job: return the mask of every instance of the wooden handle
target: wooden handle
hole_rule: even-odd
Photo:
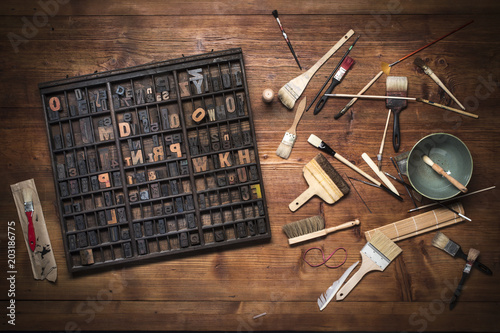
[[[389,109],[387,118],[383,135],[379,152],[379,153],[381,156],[383,151],[386,135],[390,118],[391,113],[391,109],[390,111]]]
[[[427,104],[437,107],[447,110],[464,115],[465,116],[471,117],[476,119],[480,117],[479,116],[475,114],[464,111],[447,106],[441,104],[435,103],[425,99],[424,99],[421,98],[416,100]]]
[[[328,234],[337,231],[352,227],[356,225],[359,225],[360,223],[359,219],[355,219],[355,220],[347,222],[337,226],[332,227],[325,229],[325,234]]]
[[[429,76],[448,94],[460,107],[463,110],[465,110],[465,108],[457,99],[449,90],[444,84],[437,76],[433,71]]]
[[[362,261],[362,265],[360,268],[338,292],[336,296],[337,301],[345,299],[345,298],[367,273],[377,270],[382,271],[379,266],[374,263],[371,259],[362,252],[361,253]]]
[[[288,243],[291,245],[301,242],[321,237],[333,232],[351,227],[360,223],[360,222],[357,218],[356,220],[348,222],[345,223],[338,226],[325,229],[303,235],[288,239]]]
[[[435,171],[443,176],[451,183],[462,192],[465,193],[469,190],[462,184],[454,178],[445,172],[442,167],[434,163],[432,166],[432,167]]]
[[[379,186],[381,185],[381,183],[362,170],[360,169],[342,156],[337,153],[336,153],[334,157],[338,159],[340,161],[348,166],[352,169],[357,172],[364,177],[369,180],[373,183]]]
[[[289,208],[293,213],[297,210],[305,203],[315,195],[316,195],[316,193],[313,187],[310,187],[305,191],[291,203],[289,204]]]
[[[304,97],[304,98],[299,104],[297,109],[295,113],[294,120],[291,127],[288,131],[289,132],[295,135],[296,133],[296,129],[301,118],[305,110],[306,102],[306,97]]]
[[[392,191],[399,196],[399,192],[397,190],[394,186],[384,174],[379,170],[377,166],[372,160],[366,153],[363,153],[362,156],[363,159],[370,167],[386,186],[388,188]]]

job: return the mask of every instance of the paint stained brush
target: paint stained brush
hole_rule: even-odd
[[[467,278],[470,274],[471,269],[474,263],[478,257],[480,253],[480,251],[476,249],[470,248],[467,257],[467,262],[464,268],[463,272],[462,277],[453,295],[449,305],[449,309],[452,310],[456,305],[458,298],[462,292],[463,286]]]
[[[278,16],[278,11],[276,10],[275,9],[272,13],[276,20],[279,26],[283,36],[294,58],[301,71],[302,69],[302,68],[296,55],[294,50],[282,25]]]
[[[460,245],[449,238],[444,234],[442,232],[438,231],[432,241],[432,245],[439,249],[440,249],[447,253],[453,257],[458,257],[467,260],[467,255],[463,251]],[[494,273],[488,267],[476,260],[472,266],[480,270],[484,273],[488,275],[492,275]]]
[[[36,247],[36,236],[33,221],[34,212],[34,208],[31,189],[27,188],[22,190],[22,194],[23,196],[25,213],[28,221],[28,241],[30,249],[34,252]]]
[[[399,151],[401,141],[400,124],[399,116],[401,111],[407,107],[407,102],[406,100],[390,98],[386,100],[386,107],[392,111],[393,115],[393,147],[395,152]],[[393,97],[391,96],[402,97],[407,97],[408,83],[407,77],[393,76],[388,76],[386,82],[387,95]]]
[[[306,96],[300,103],[297,108],[292,126],[287,130],[276,152],[279,157],[286,159],[290,156],[294,143],[296,139],[296,130],[299,122],[305,110],[306,102]]]

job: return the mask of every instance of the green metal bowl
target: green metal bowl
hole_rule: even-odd
[[[422,157],[425,155],[429,156],[432,161],[442,167],[446,172],[465,186],[469,183],[473,169],[473,161],[470,152],[465,144],[459,139],[451,134],[441,133],[435,133],[427,136],[418,141],[409,153],[407,164],[407,174],[410,182],[416,191],[428,198],[435,200],[442,200],[450,198],[461,192],[446,179],[433,170],[430,166],[424,163]]]

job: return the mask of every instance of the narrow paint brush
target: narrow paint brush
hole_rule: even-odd
[[[452,310],[456,305],[458,298],[462,292],[463,286],[466,280],[470,273],[472,267],[475,261],[479,255],[480,251],[476,249],[470,248],[467,257],[467,262],[464,268],[463,272],[462,277],[453,295],[449,305],[449,309]]]
[[[401,111],[407,107],[407,102],[406,100],[390,98],[386,100],[386,107],[392,111],[393,115],[393,147],[395,152],[399,151],[401,141],[400,124],[399,116]],[[407,97],[408,83],[407,77],[393,76],[388,76],[386,82],[386,88],[388,96],[403,97]]]
[[[21,191],[23,196],[25,213],[28,221],[28,241],[30,249],[34,252],[36,247],[36,236],[33,222],[34,208],[32,198],[32,193],[31,189],[26,188]]]
[[[419,57],[418,57],[414,60],[414,64],[423,70],[425,74],[426,74],[440,87],[457,103],[462,110],[465,110],[465,108],[458,100],[450,91],[439,78],[426,64],[424,60],[423,60]]]
[[[491,190],[496,188],[496,186],[492,186],[487,188],[486,188],[465,194],[449,199],[440,201],[442,203],[452,201],[465,197],[479,193],[486,191]],[[429,204],[415,208],[408,210],[409,213],[420,210],[428,208],[433,206],[438,205],[438,202],[434,202],[434,203]]]
[[[289,239],[288,240],[289,245],[291,245],[324,236],[331,233],[344,229],[359,225],[360,221],[357,219],[342,224],[334,227],[325,228],[325,222],[322,216],[315,216],[290,223],[282,226],[282,229],[285,233]]]
[[[438,231],[432,241],[432,245],[439,249],[440,249],[447,253],[453,257],[458,257],[467,260],[467,255],[463,251],[460,245],[455,242],[449,238],[444,234],[442,232]],[[480,270],[484,273],[488,275],[492,275],[494,273],[488,267],[476,260],[472,266]]]
[[[294,58],[301,71],[302,69],[302,68],[296,55],[294,50],[282,25],[278,16],[278,11],[274,9],[272,13],[276,20],[279,26],[283,36]]]
[[[361,280],[366,274],[372,271],[384,271],[387,267],[402,251],[396,244],[380,231],[376,231],[374,235],[361,250],[362,264],[360,268],[342,288],[338,292],[336,296],[337,301],[344,299]]]
[[[325,92],[325,94],[330,94],[336,86],[340,84],[341,81],[348,71],[352,66],[356,62],[350,57],[346,57],[343,61],[339,69],[335,74],[330,85]],[[314,115],[317,115],[322,109],[327,102],[328,96],[323,95],[317,104],[314,110]]]
[[[462,192],[465,193],[468,191],[466,187],[446,172],[444,171],[442,167],[432,161],[427,155],[423,155],[422,158],[425,164],[429,165],[433,170],[444,177],[452,184],[458,189]]]
[[[280,88],[278,92],[278,97],[284,106],[291,110],[292,110],[294,106],[296,101],[301,95],[307,86],[309,82],[319,68],[354,34],[354,31],[351,29],[322,57],[308,70],[290,81]]]
[[[306,102],[306,97],[300,102],[297,108],[292,126],[287,130],[276,152],[279,157],[286,159],[288,159],[291,153],[294,143],[296,139],[296,130],[299,122],[305,110]]]
[[[388,112],[388,113],[384,130],[379,151],[379,152],[377,155],[377,165],[379,169],[380,170],[381,170],[382,164],[382,157],[385,141],[386,136],[389,122],[391,113],[390,109]]]

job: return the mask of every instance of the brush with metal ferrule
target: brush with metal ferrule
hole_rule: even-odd
[[[400,125],[399,116],[401,111],[407,107],[407,101],[400,99],[393,99],[391,98],[386,100],[386,107],[392,111],[393,115],[393,147],[395,152],[399,151],[401,140]],[[407,97],[408,83],[407,77],[388,76],[386,82],[387,95],[390,96],[403,97]]]
[[[458,298],[462,292],[463,286],[466,280],[470,273],[472,267],[475,261],[479,255],[480,251],[476,249],[471,248],[468,253],[467,258],[467,262],[464,268],[463,272],[462,277],[453,295],[449,305],[449,309],[452,310],[456,305]]]
[[[438,231],[432,241],[432,245],[439,249],[440,249],[447,253],[453,257],[458,257],[467,260],[467,255],[463,251],[460,245],[455,242],[442,233],[443,232]],[[484,273],[488,275],[492,275],[494,273],[488,267],[476,260],[472,266],[480,270]]]
[[[32,198],[32,193],[30,189],[23,189],[22,194],[23,196],[25,213],[28,221],[28,240],[30,249],[34,252],[36,247],[36,236],[33,223],[34,208]]]
[[[292,126],[287,130],[276,152],[279,157],[286,159],[290,156],[294,143],[296,139],[296,130],[299,122],[305,110],[306,102],[306,96],[299,104],[297,108]]]

